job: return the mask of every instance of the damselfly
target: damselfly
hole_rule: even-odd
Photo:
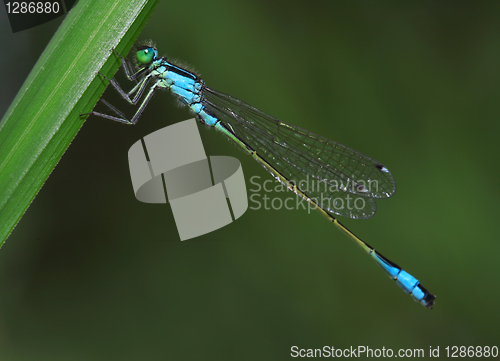
[[[197,75],[172,63],[164,57],[160,57],[156,48],[151,45],[137,47],[136,56],[138,70],[134,72],[134,68],[128,60],[120,56],[124,70],[129,80],[139,82],[128,92],[124,91],[116,80],[106,78],[122,97],[132,104],[140,104],[135,114],[130,120],[121,112],[103,99],[102,100],[117,116],[109,115],[93,111],[84,115],[92,114],[126,124],[135,124],[154,94],[159,89],[169,89],[186,105],[194,112],[201,123],[216,129],[231,139],[248,153],[277,179],[289,189],[305,200],[370,255],[404,291],[412,295],[414,299],[428,308],[432,308],[436,297],[424,288],[417,279],[383,256],[340,223],[333,215],[338,215],[358,219],[370,218],[376,211],[375,199],[391,197],[395,191],[395,182],[392,175],[386,167],[379,162],[359,152],[290,124],[281,121],[233,97],[207,87]],[[324,185],[310,190],[301,185],[313,180]],[[146,91],[149,83],[151,87]]]

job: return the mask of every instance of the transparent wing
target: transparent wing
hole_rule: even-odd
[[[395,182],[390,172],[379,162],[357,151],[293,125],[278,120],[238,99],[206,87],[203,90],[205,109],[223,122],[233,133],[254,150],[281,174],[319,204],[323,208],[337,215],[362,219],[371,217],[376,212],[376,205],[373,198],[387,198],[395,193]]]

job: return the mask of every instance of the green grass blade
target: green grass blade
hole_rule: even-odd
[[[0,123],[0,246],[3,244],[56,165],[84,122],[79,114],[91,111],[107,85],[96,75],[99,70],[111,78],[121,63],[111,51],[114,46],[120,54],[127,54],[141,31],[159,0],[124,0],[116,1],[80,0],[67,16],[38,61]]]

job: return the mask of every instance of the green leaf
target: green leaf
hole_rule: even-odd
[[[125,0],[115,1],[81,0],[70,12],[38,61],[0,123],[0,246],[3,244],[42,186],[85,121],[80,115],[92,110],[107,85],[96,73],[99,71],[111,78],[121,63],[111,49],[115,48],[120,54],[127,54],[152,13],[159,0]]]

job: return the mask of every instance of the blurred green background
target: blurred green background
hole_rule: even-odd
[[[0,252],[0,360],[220,360],[289,360],[291,347],[318,348],[322,346],[425,349],[439,347],[444,358],[446,346],[500,346],[498,334],[499,265],[498,212],[500,81],[500,3],[483,1],[401,2],[337,2],[193,0],[161,2],[138,40],[154,39],[160,52],[193,66],[209,86],[237,97],[274,116],[350,146],[383,162],[394,174],[398,185],[395,197],[380,201],[377,216],[367,221],[341,220],[348,228],[420,280],[437,298],[434,310],[427,310],[402,292],[364,253],[316,212],[279,210],[251,210],[226,228],[180,243],[170,206],[139,203],[133,196],[126,152],[135,141],[157,129],[193,117],[186,109],[178,107],[171,93],[158,93],[134,128],[91,116],[88,120]],[[2,116],[61,21],[57,20],[31,30],[12,34],[3,9],[0,13],[0,116]],[[199,126],[207,154],[236,156],[242,163],[248,186],[251,175],[271,179],[264,169],[214,131]],[[104,95],[112,104],[124,104],[111,88]],[[270,196],[285,198],[294,194],[277,193]],[[130,115],[134,108],[123,105]]]

